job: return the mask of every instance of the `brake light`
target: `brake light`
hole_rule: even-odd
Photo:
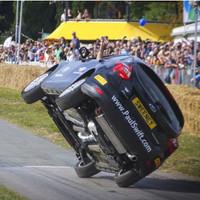
[[[131,65],[127,65],[123,63],[118,63],[113,67],[113,71],[116,72],[117,72],[118,76],[122,78],[123,79],[128,80],[130,78],[132,71],[133,70]]]
[[[167,143],[168,150],[169,154],[173,153],[178,147],[178,142],[177,138],[170,138]]]

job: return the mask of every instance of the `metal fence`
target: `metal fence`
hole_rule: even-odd
[[[170,68],[164,68],[164,66],[154,65],[153,64],[152,68],[155,72],[161,79],[164,83],[173,84],[179,84],[192,86],[193,83],[191,81],[193,74],[192,67],[190,66],[185,67],[181,69],[174,68],[176,69]],[[21,62],[18,64],[23,65],[35,66],[46,67],[51,67],[52,65],[51,63],[47,63],[36,61],[30,62]],[[8,64],[14,64],[16,63],[10,60],[8,60],[4,62]]]
[[[190,66],[189,66],[186,68],[181,69],[165,68],[162,66],[156,66],[152,68],[159,77],[160,77],[163,82],[170,84],[180,84],[189,85],[191,86],[192,84],[191,80],[193,75],[192,74],[192,70]]]

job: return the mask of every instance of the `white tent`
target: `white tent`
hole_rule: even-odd
[[[174,39],[175,43],[176,42],[183,40],[185,37],[185,39],[194,40],[195,38],[195,23],[191,23],[193,24],[184,25],[186,26],[177,27],[173,29],[171,35]],[[200,21],[198,24],[197,39],[199,42],[200,40]]]

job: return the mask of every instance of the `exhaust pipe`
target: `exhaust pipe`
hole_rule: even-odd
[[[94,136],[92,135],[84,135],[81,131],[80,133],[79,131],[78,136],[83,142],[91,142],[95,140]]]

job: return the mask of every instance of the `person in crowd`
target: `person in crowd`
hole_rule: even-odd
[[[67,17],[68,19],[72,19],[73,17],[72,12],[70,8],[68,8],[67,13]]]
[[[85,9],[82,16],[82,19],[85,19],[87,22],[90,18],[90,15],[88,11],[88,9]]]
[[[54,53],[57,64],[60,60],[60,55],[61,51],[62,51],[60,46],[57,44],[55,46]]]
[[[55,63],[56,65],[56,60],[54,54],[55,56],[54,51],[55,47],[53,47],[52,45],[50,46],[46,49],[44,56],[45,58],[45,63],[47,67],[50,67],[54,65]]]
[[[73,43],[73,45],[70,45],[74,47],[72,48],[79,49],[80,47],[80,43],[79,39],[76,34],[76,32],[73,32],[72,34],[72,38],[71,43]]]
[[[60,21],[63,22],[67,21],[66,20],[66,13],[67,15],[66,10],[65,8],[63,12],[61,15]]]
[[[77,20],[75,21],[79,21],[82,20],[82,14],[80,10],[77,10],[77,15],[75,19]]]
[[[176,54],[171,54],[168,52],[166,52],[165,55],[167,59],[164,65],[164,66],[166,70],[165,82],[169,84],[174,83],[175,83],[175,70],[178,66],[176,62],[175,55]]]
[[[200,88],[200,68],[199,66],[196,70],[195,75],[191,80],[192,83],[196,82],[195,83],[195,88],[196,86],[199,90]]]
[[[67,43],[64,37],[61,37],[60,40],[60,46],[64,48],[67,46]]]
[[[71,41],[70,46],[70,50],[68,58],[69,61],[75,61],[79,60],[80,56],[79,54],[79,50],[76,48],[76,44],[75,43]]]

